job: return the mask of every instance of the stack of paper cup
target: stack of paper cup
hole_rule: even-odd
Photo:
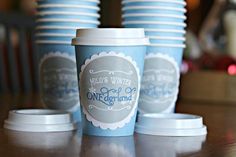
[[[75,120],[81,120],[80,115],[78,84],[76,64],[75,54],[75,50],[71,43],[72,38],[76,35],[76,29],[83,28],[96,28],[99,24],[99,0],[37,0],[36,28],[35,35],[39,56],[39,64],[41,99],[46,108],[64,110],[73,112]]]
[[[185,15],[186,11],[185,7],[187,3],[183,0],[122,0],[123,9],[122,7],[123,15],[123,25],[127,28],[144,28],[147,37],[149,37],[151,45],[148,48],[145,63],[145,67],[141,90],[139,105],[139,111],[142,113],[170,113],[174,112],[176,100],[177,100],[179,82],[180,66],[182,61],[183,53],[185,46],[185,37],[186,29],[185,31],[186,23],[185,24],[186,17]]]
[[[36,40],[49,40],[64,41],[71,42],[71,38],[76,35],[76,29],[81,28],[96,28],[100,24],[98,20],[100,16],[98,13],[99,9],[98,4],[99,4],[99,0],[70,0],[62,1],[64,0],[37,0],[37,12],[36,17],[37,15],[36,22],[37,23],[36,30]]]

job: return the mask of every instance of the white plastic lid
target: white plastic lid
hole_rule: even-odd
[[[56,132],[67,131],[71,131],[76,129],[77,124],[73,122],[72,117],[73,116],[69,113],[64,111],[52,110],[32,109],[28,109],[24,110],[14,110],[9,112],[9,115],[7,120],[5,120],[4,127],[4,128],[12,130],[30,132]]]
[[[72,45],[98,45],[110,46],[133,45],[148,45],[149,43],[149,39],[145,37],[145,34],[144,29],[140,28],[96,28],[94,29],[78,29],[76,35],[76,39],[75,37],[72,41]]]
[[[202,117],[194,115],[184,114],[140,114],[138,117],[138,121],[136,125],[135,132],[143,134],[157,135],[162,136],[199,136],[206,135],[207,131],[206,126],[203,125],[203,121]]]

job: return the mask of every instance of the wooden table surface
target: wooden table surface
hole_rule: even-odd
[[[13,98],[9,96],[4,96],[0,98],[0,149],[0,157],[78,157],[82,156],[87,157],[138,157],[183,157],[187,156],[194,157],[236,157],[236,105],[222,104],[199,103],[180,101],[177,106],[177,112],[196,114],[204,117],[204,122],[208,128],[208,136],[192,137],[171,137],[151,136],[136,134],[130,137],[109,138],[82,136],[81,130],[74,132],[50,133],[26,133],[7,130],[2,128],[3,122],[6,118],[9,110],[17,108],[36,108],[40,107],[38,96],[30,97],[19,97]]]

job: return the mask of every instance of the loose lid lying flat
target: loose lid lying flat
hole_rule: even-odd
[[[206,126],[203,125],[203,121],[202,117],[194,115],[184,114],[140,114],[138,117],[138,121],[136,125],[136,129],[135,130],[137,133],[154,135],[165,136],[199,136],[206,135],[207,131]]]
[[[14,110],[9,112],[9,115],[7,120],[5,120],[4,127],[4,128],[12,130],[30,132],[56,132],[67,131],[71,131],[76,129],[77,124],[73,122],[71,114],[67,112],[63,111],[52,110],[32,109],[27,109],[25,110]]]

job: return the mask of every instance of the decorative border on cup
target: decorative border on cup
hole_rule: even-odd
[[[127,123],[129,123],[132,118],[135,114],[136,108],[137,110],[138,104],[139,92],[137,92],[137,99],[135,100],[135,104],[132,110],[128,116],[123,120],[119,122],[110,124],[101,122],[93,118],[84,108],[84,106],[82,109],[88,121],[90,121],[95,127],[99,127],[102,129],[109,129],[113,130],[124,127]],[[102,52],[98,54],[94,54],[91,58],[86,60],[84,64],[81,68],[81,72],[79,74],[80,81],[84,70],[89,63],[95,59],[96,59],[107,56],[112,56],[119,57],[126,60],[127,61],[133,65],[136,70],[138,79],[138,90],[136,91],[140,91],[140,86],[141,82],[140,71],[137,65],[137,64],[131,57],[119,52],[119,53],[111,51],[109,52]],[[79,84],[81,87],[81,83],[79,80]]]
[[[69,60],[70,60],[76,64],[76,60],[75,57],[70,56],[67,52],[63,52],[57,51],[54,52],[53,51],[49,52],[50,53],[44,55],[42,59],[40,60],[39,65],[39,69],[41,69],[41,67],[44,61],[45,61],[50,58],[58,57],[65,58]],[[78,101],[78,103],[74,105],[75,106],[68,110],[69,111],[73,112],[76,111],[80,106],[80,101]],[[42,98],[41,99],[41,101],[45,108],[49,109],[45,103],[44,102]],[[40,96],[41,98],[42,97],[41,93]],[[78,95],[79,97],[79,92]]]

